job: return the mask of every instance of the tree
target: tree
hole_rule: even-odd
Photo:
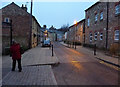
[[[69,24],[65,24],[62,26],[61,27],[59,30],[59,31],[63,31],[64,32],[68,31],[69,27]]]

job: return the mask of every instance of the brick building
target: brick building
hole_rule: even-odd
[[[119,25],[120,21],[120,2],[98,2],[96,3],[87,9],[85,11],[86,15],[85,20],[86,18],[85,25],[85,43],[88,44],[92,45],[95,44],[98,46],[96,47],[103,48],[108,48],[108,49],[112,46],[110,45],[117,43],[115,44],[120,44],[120,23]]]
[[[35,36],[33,33],[33,29],[32,32],[32,36],[30,39],[30,15],[27,11],[27,7],[22,5],[22,7],[20,7],[13,2],[12,3],[6,6],[1,9],[0,10],[2,10],[2,46],[3,52],[5,51],[5,47],[9,47],[10,45],[10,26],[8,25],[10,22],[11,19],[12,21],[12,29],[13,39],[14,39],[21,44],[21,46],[25,48],[26,49],[30,48],[29,43],[31,43],[31,47],[32,47],[32,43],[34,43],[33,40],[33,35]],[[37,24],[37,26],[41,27],[40,26],[39,24],[36,20],[34,16],[31,17],[33,17],[32,20],[33,18],[32,22]],[[33,28],[31,29],[37,28],[37,29],[39,28],[32,25]],[[39,30],[34,31],[35,34],[37,34],[37,32]],[[39,35],[35,35],[37,36]],[[35,19],[35,22],[34,21]]]
[[[85,42],[85,33],[84,35],[85,31],[85,19],[84,19],[80,21],[75,25],[75,24],[69,27],[69,30],[67,32],[67,41],[72,42],[70,43],[76,42],[80,44],[84,44]]]
[[[75,42],[75,25],[71,25],[73,26],[70,26],[68,31],[67,32],[67,40],[70,44],[74,44],[72,43]]]
[[[76,38],[76,42],[83,44],[85,43],[85,19],[82,20],[77,23],[77,25]]]

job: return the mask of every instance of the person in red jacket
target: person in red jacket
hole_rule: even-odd
[[[12,44],[10,48],[10,50],[12,57],[13,62],[12,65],[12,71],[15,71],[16,64],[16,60],[18,63],[18,68],[20,73],[22,71],[21,62],[21,51],[20,44],[15,42],[13,39]]]

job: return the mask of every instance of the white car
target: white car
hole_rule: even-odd
[[[50,47],[51,46],[51,42],[50,39],[46,39],[46,41],[45,39],[42,45],[44,47]]]

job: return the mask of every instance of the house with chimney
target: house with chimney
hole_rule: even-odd
[[[12,38],[16,40],[24,49],[29,49],[27,48],[38,46],[36,45],[40,42],[37,41],[40,41],[40,24],[39,24],[34,16],[32,16],[32,29],[30,33],[31,26],[31,22],[30,17],[31,17],[29,13],[27,11],[27,7],[23,5],[20,7],[13,2],[11,3],[10,4],[6,6],[1,9],[0,10],[2,13],[2,49],[3,53],[5,52],[6,48],[6,47],[10,47],[10,43],[11,29],[12,26]],[[12,19],[12,23],[10,26],[11,21]],[[31,34],[31,38],[30,36]]]

